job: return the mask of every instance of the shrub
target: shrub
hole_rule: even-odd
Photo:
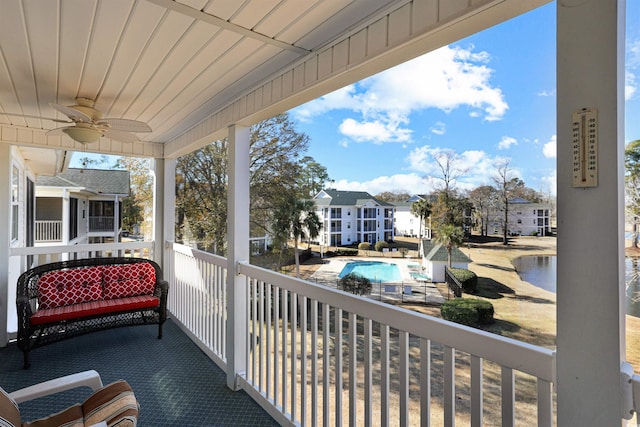
[[[372,291],[372,286],[371,282],[368,278],[358,275],[354,273],[349,273],[339,280],[338,287],[343,290],[358,295],[363,295],[368,294]]]
[[[327,252],[328,257],[329,256],[357,256],[358,254],[358,250],[359,249],[339,247],[341,248],[338,248],[334,251]]]
[[[475,293],[477,286],[477,275],[473,272],[469,270],[465,269],[457,268],[451,268],[450,270],[453,275],[459,280],[465,293]]]
[[[361,250],[370,250],[370,244],[367,242],[362,242],[358,244],[358,249]]]
[[[441,310],[441,314],[444,319],[458,323],[470,326],[477,324],[488,324],[494,322],[494,308],[492,304],[486,300],[462,298],[456,298],[442,303]]]
[[[375,250],[382,253],[384,248],[389,248],[389,244],[385,241],[384,241],[380,240],[382,241],[377,241],[375,244]]]

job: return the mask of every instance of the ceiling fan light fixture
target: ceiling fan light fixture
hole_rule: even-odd
[[[64,134],[65,133],[74,140],[83,144],[95,142],[99,140],[103,133],[99,130],[91,128],[79,127],[72,127],[70,128],[63,129]]]

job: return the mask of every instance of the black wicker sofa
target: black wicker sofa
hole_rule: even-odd
[[[28,270],[19,277],[17,285],[18,348],[23,351],[25,370],[30,366],[29,354],[31,350],[47,344],[94,331],[124,326],[147,324],[159,324],[158,339],[162,338],[162,325],[166,319],[168,284],[162,277],[162,272],[157,263],[147,259],[118,257],[81,259],[44,264]]]

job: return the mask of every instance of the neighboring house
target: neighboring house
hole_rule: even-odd
[[[381,201],[366,192],[350,191],[342,191],[327,189],[319,192],[313,199],[316,206],[316,212],[322,223],[322,228],[318,237],[319,243],[323,245],[334,246],[349,245],[361,242],[367,242],[373,245],[379,240],[393,241],[395,236],[394,231],[394,223],[395,205]]]
[[[533,203],[521,198],[514,198],[509,201],[509,207],[507,233],[510,235],[515,235],[532,236],[530,235],[545,236],[551,234],[550,215],[552,206],[548,203]],[[504,214],[502,210],[491,215],[489,222],[488,234],[503,234]]]
[[[433,282],[445,282],[445,269],[448,265],[448,250],[441,244],[436,244],[433,240],[423,239],[420,246],[419,252],[422,257],[422,264],[425,274],[429,276]],[[458,248],[454,247],[451,254],[451,268],[462,268],[467,269],[469,263],[473,261]]]
[[[35,209],[35,242],[37,246],[56,244],[96,243],[118,242],[121,231],[122,216],[120,207],[122,199],[129,196],[130,185],[129,178],[129,171],[119,170],[69,169],[54,176],[39,176],[36,182],[35,194],[36,198]]]

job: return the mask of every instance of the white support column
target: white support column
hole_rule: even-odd
[[[113,227],[114,239],[115,242],[119,242],[121,241],[121,237],[119,233],[120,229],[120,205],[121,201],[120,196],[115,195],[114,206],[114,223]]]
[[[11,242],[11,175],[12,171],[11,162],[11,145],[0,142],[0,204],[4,206],[4,214],[0,215],[1,220],[0,227],[0,332],[0,347],[5,347],[8,342],[8,335],[7,331],[8,319],[8,307],[11,303],[15,304],[15,301],[9,302],[9,250]]]
[[[612,426],[621,424],[620,363],[624,356],[624,212],[623,176],[624,64],[625,0],[595,0],[591,1],[557,0],[557,133],[558,212],[557,335],[557,421],[559,426]],[[572,113],[584,108],[598,109],[598,186],[590,188],[575,188],[572,184],[573,161],[572,156]]]
[[[227,362],[227,386],[233,390],[238,390],[237,376],[244,374],[246,367],[247,289],[247,277],[236,274],[238,262],[249,260],[249,210],[250,206],[249,161],[250,132],[248,127],[233,125],[229,129],[228,173],[229,177],[228,192],[228,244],[227,253],[228,259],[227,270],[227,332],[226,336]]]
[[[168,270],[170,263],[167,263],[168,251],[165,247],[165,242],[175,240],[175,181],[176,159],[154,159],[151,166],[151,172],[154,177],[154,204],[153,227],[153,237],[155,242],[154,255],[154,260],[162,267],[166,280],[174,273]]]

